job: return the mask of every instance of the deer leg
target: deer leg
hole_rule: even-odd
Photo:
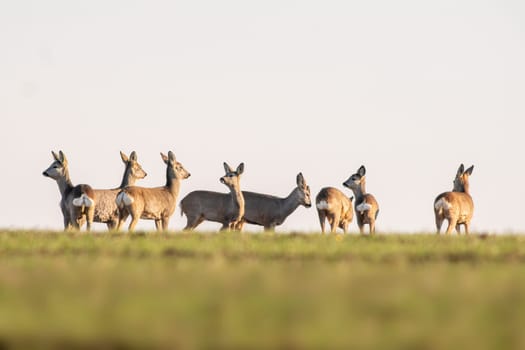
[[[326,215],[324,211],[319,210],[318,213],[321,229],[321,231],[324,235],[325,231],[325,223]]]
[[[453,229],[454,228],[456,227],[457,219],[449,218],[448,219],[448,226],[446,232],[447,235],[451,233]]]
[[[333,218],[331,225],[331,233],[335,233],[337,228],[339,227],[340,223],[340,215],[334,213]]]
[[[444,220],[444,217],[438,213],[436,211],[435,215],[436,229],[436,233],[439,234]]]
[[[460,227],[461,224],[457,223],[455,227],[457,233],[459,236],[461,232]]]
[[[196,228],[204,219],[202,216],[187,216],[187,224],[184,230],[192,230]]]
[[[271,225],[265,225],[264,227],[264,231],[268,232],[269,231],[275,231],[275,226],[270,224]]]
[[[133,213],[132,211],[131,216],[132,218],[129,226],[128,229],[130,232],[133,231],[134,231],[136,225],[137,225],[140,216],[136,213]]]
[[[374,235],[375,233],[375,221],[374,219],[370,219],[369,224],[369,233],[370,235]]]
[[[162,229],[163,231],[167,231],[168,229],[169,221],[169,217],[163,217],[162,220]]]
[[[96,207],[92,206],[87,209],[86,222],[87,220],[87,230],[90,231],[91,231],[92,224],[94,220],[94,216],[95,208]]]
[[[121,230],[122,226],[127,219],[129,215],[129,212],[127,208],[125,207],[123,207],[118,209],[118,221],[117,223],[116,230],[119,231]]]
[[[118,223],[118,221],[112,220],[107,222],[106,223],[108,230],[109,231],[113,231]]]
[[[468,222],[468,221],[464,223],[465,230],[465,234],[467,235],[469,234],[469,230],[470,222]]]

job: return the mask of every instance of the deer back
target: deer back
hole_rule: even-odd
[[[345,219],[351,221],[353,218],[354,212],[353,214],[352,202],[351,198],[347,197],[343,192],[335,188],[331,187],[325,187],[320,190],[316,197],[316,206],[318,211],[322,210],[332,215],[336,213],[340,214],[341,219]]]

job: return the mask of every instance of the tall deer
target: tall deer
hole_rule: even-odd
[[[119,220],[119,211],[116,202],[116,198],[120,190],[129,186],[133,186],[138,179],[142,179],[148,175],[146,173],[138,162],[136,152],[132,151],[129,157],[121,151],[120,154],[122,160],[125,166],[125,168],[121,184],[118,188],[110,189],[94,189],[95,199],[96,199],[94,217],[94,222],[105,223],[110,231],[111,230],[115,229]]]
[[[52,155],[54,160],[48,168],[43,173],[44,176],[54,179],[57,182],[61,196],[60,207],[63,215],[64,229],[67,230],[71,228],[80,229],[87,220],[87,230],[89,231],[93,222],[95,202],[94,191],[89,185],[83,184],[75,186],[73,185],[69,175],[68,162],[65,154],[60,150],[58,155],[52,151]]]
[[[207,191],[193,191],[183,198],[180,204],[181,210],[181,215],[185,214],[187,218],[187,224],[184,230],[190,230],[194,229],[205,220],[222,223],[222,230],[234,230],[239,229],[241,220],[245,213],[245,200],[240,189],[240,177],[244,170],[244,163],[240,164],[235,171],[225,162],[224,165],[225,175],[219,179],[221,183],[225,184],[230,190],[229,196],[222,193]]]
[[[310,189],[306,182],[301,172],[296,177],[296,186],[286,198],[281,198],[274,196],[246,191],[242,191],[245,202],[245,208],[244,217],[236,228],[241,231],[244,223],[253,224],[263,226],[266,231],[275,229],[275,226],[281,225],[285,221],[287,217],[297,209],[300,204],[307,208],[311,207]]]
[[[178,163],[173,152],[169,151],[167,156],[160,152],[161,158],[167,166],[166,175],[166,185],[161,187],[149,188],[134,186],[127,187],[123,189],[117,194],[116,203],[119,209],[119,221],[116,230],[120,229],[123,223],[130,214],[132,218],[129,227],[129,231],[133,231],[139,219],[154,220],[157,231],[168,229],[169,219],[175,210],[177,198],[180,190],[181,180],[189,178],[190,174],[179,161]]]
[[[364,234],[364,225],[369,224],[369,234],[375,234],[375,224],[379,211],[378,203],[373,195],[366,193],[366,177],[365,179],[366,170],[363,165],[342,184],[353,191],[355,198],[355,203],[354,203],[358,226],[361,234]]]
[[[316,205],[320,222],[322,234],[325,234],[325,220],[327,219],[331,227],[331,232],[334,233],[338,227],[343,229],[344,233],[348,232],[348,227],[353,218],[354,214],[352,204],[353,197],[347,197],[344,193],[337,189],[332,187],[322,188],[316,197]]]
[[[473,216],[474,206],[472,198],[469,191],[469,176],[472,174],[474,165],[464,171],[464,165],[461,163],[453,183],[453,191],[449,192],[445,192],[436,197],[434,204],[434,209],[437,232],[439,235],[444,219],[448,220],[448,226],[446,232],[449,235],[455,227],[458,234],[460,234],[460,225],[464,225],[466,234],[469,233],[470,222]]]

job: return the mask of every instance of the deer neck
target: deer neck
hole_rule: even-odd
[[[70,190],[74,187],[70,178],[68,170],[66,169],[64,173],[64,176],[62,176],[56,180],[62,197],[65,197]]]
[[[166,188],[175,198],[178,196],[180,189],[180,179],[176,177],[175,173],[174,173],[173,169],[172,169],[168,167],[167,172]]]
[[[361,203],[364,199],[365,194],[366,196],[366,182],[364,178],[362,178],[358,187],[352,188],[353,191],[356,198],[355,197],[355,202],[356,204]]]
[[[136,181],[136,179],[132,174],[131,167],[128,163],[128,165],[126,165],[125,171],[123,176],[121,184],[119,187],[119,188],[123,188],[134,185]]]
[[[241,190],[240,190],[239,186],[234,186],[230,187],[230,193],[232,201],[233,207],[234,209],[238,210],[238,219],[242,218],[244,216],[245,208],[245,202],[244,197]]]
[[[300,195],[299,190],[300,189],[296,188],[286,197],[287,198],[281,199],[281,210],[280,215],[282,220],[286,219],[291,213],[295,211],[300,204]]]
[[[460,192],[466,193],[464,194],[470,195],[469,190],[469,184],[468,182],[464,182],[463,185],[463,190]]]

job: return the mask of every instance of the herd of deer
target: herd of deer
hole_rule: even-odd
[[[190,174],[170,151],[167,156],[161,153],[161,157],[167,167],[165,186],[150,188],[135,186],[136,180],[142,179],[147,175],[138,162],[136,153],[132,152],[129,157],[120,152],[125,168],[121,186],[113,189],[94,189],[85,184],[74,186],[69,176],[68,162],[64,154],[61,150],[58,154],[52,152],[54,161],[42,174],[57,181],[61,196],[60,206],[63,216],[65,230],[72,228],[79,229],[85,222],[89,231],[93,222],[105,223],[109,230],[120,230],[126,219],[131,216],[129,230],[133,231],[139,219],[154,220],[157,230],[167,230],[170,217],[174,213],[180,188],[181,180],[189,178]],[[209,191],[194,191],[185,196],[180,203],[181,211],[187,218],[186,230],[192,230],[205,220],[222,223],[222,230],[242,230],[245,223],[263,226],[265,230],[272,230],[283,223],[287,217],[301,205],[311,207],[310,189],[301,172],[297,176],[295,189],[285,198],[240,190],[240,177],[244,170],[243,162],[234,170],[224,162],[225,175],[218,180],[229,188],[229,194]],[[353,218],[355,209],[357,222],[360,232],[364,234],[364,226],[368,223],[370,234],[374,234],[376,221],[379,211],[379,206],[373,195],[366,192],[366,168],[362,166],[342,184],[352,191],[355,197],[348,197],[341,191],[333,187],[324,187],[316,197],[316,204],[322,232],[325,233],[325,220],[329,222],[332,234],[339,227],[346,233]],[[456,175],[452,191],[440,194],[434,201],[434,209],[437,233],[439,233],[444,220],[448,221],[447,233],[451,233],[454,228],[460,234],[460,225],[464,225],[467,235],[474,207],[469,191],[469,177],[472,173],[473,166],[465,170],[461,163]]]

